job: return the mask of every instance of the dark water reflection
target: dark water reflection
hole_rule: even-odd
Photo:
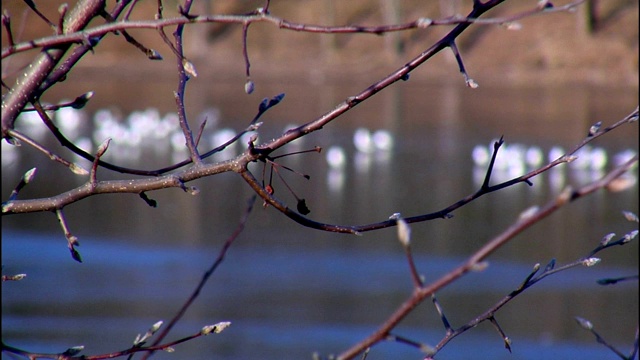
[[[153,210],[133,195],[106,195],[89,198],[64,210],[74,233],[80,238],[83,265],[72,262],[56,219],[51,213],[3,217],[2,261],[5,274],[28,272],[26,281],[2,284],[3,340],[8,344],[43,352],[57,352],[82,343],[91,355],[125,348],[158,319],[169,320],[189,295],[239,221],[251,192],[236,175],[225,174],[193,182],[202,191],[195,197],[174,189],[149,194],[161,205]],[[481,88],[474,91],[454,85],[428,86],[409,82],[377,95],[373,103],[361,105],[336,122],[282,152],[321,146],[324,153],[284,157],[282,163],[312,176],[310,182],[285,172],[286,181],[310,205],[312,218],[328,223],[361,224],[384,220],[397,211],[407,216],[438,210],[475,191],[482,168],[473,166],[472,149],[504,135],[508,145],[538,146],[545,155],[556,145],[568,149],[580,141],[590,125],[600,120],[609,125],[635,108],[638,90]],[[158,354],[155,358],[232,359],[257,357],[266,359],[309,358],[314,351],[324,354],[341,351],[370,334],[412,291],[405,258],[392,228],[358,237],[323,233],[302,227],[257,204],[248,225],[183,321],[173,330],[170,340],[196,332],[205,324],[231,320],[232,326],[221,334],[178,345],[174,354]],[[464,359],[472,352],[475,357],[497,359],[613,358],[612,354],[574,323],[574,315],[590,319],[600,333],[625,350],[632,344],[638,317],[637,282],[611,287],[597,286],[596,279],[637,274],[637,240],[627,247],[602,253],[603,262],[595,267],[574,269],[545,280],[501,310],[496,317],[513,341],[514,354],[509,356],[495,330],[486,324],[457,338],[442,351],[441,358]],[[623,193],[598,193],[571,205],[525,233],[490,258],[491,265],[485,272],[471,274],[438,294],[454,327],[469,321],[519,285],[534,264],[555,258],[561,263],[575,260],[590,251],[607,232],[625,233],[635,228],[620,215],[622,210],[638,211],[638,185]],[[633,124],[594,143],[608,154],[609,164],[603,169],[579,169],[567,166],[534,179],[534,187],[520,185],[482,198],[457,211],[454,218],[413,225],[413,244],[419,269],[429,280],[446,273],[493,236],[501,232],[527,207],[544,204],[567,185],[578,186],[599,177],[614,164],[614,155],[630,149],[638,152],[638,128]],[[290,124],[299,124],[313,119],[365,85],[357,83],[328,85],[268,85],[259,86],[257,98],[244,96],[240,82],[211,87],[194,81],[189,98],[193,118],[210,107],[219,110],[218,123],[206,131],[207,141],[222,127],[240,131],[251,118],[261,97],[286,92],[285,101],[266,115],[259,137],[264,140],[280,134]],[[114,114],[156,108],[161,117],[173,110],[167,83],[143,87],[136,81],[126,86],[101,86],[80,135],[88,136],[98,127],[90,122],[97,110],[115,102]],[[24,190],[24,197],[47,196],[76,187],[83,182],[27,148],[16,159],[3,164],[2,187],[6,195],[23,172],[36,165],[41,176],[55,170],[57,181],[41,178]],[[444,334],[438,318],[428,301],[399,326],[397,333],[434,345]],[[351,140],[355,130],[359,128],[388,130],[395,141],[391,151],[358,152]],[[166,140],[155,140],[163,146],[155,150],[150,145],[137,161],[132,152],[111,161],[144,168],[163,167],[173,158]],[[421,358],[417,350],[387,342],[373,349],[370,358]],[[329,167],[324,157],[332,145],[340,146],[346,156],[343,168]],[[275,193],[291,204],[295,201],[278,179]],[[121,177],[102,171],[102,178]],[[494,176],[509,177],[507,170]],[[55,146],[53,139],[41,140]]]

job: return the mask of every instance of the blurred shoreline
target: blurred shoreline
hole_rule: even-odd
[[[596,1],[598,18],[595,25],[585,24],[585,3],[573,12],[559,12],[525,18],[517,22],[517,26],[477,25],[470,27],[456,41],[469,76],[480,84],[547,86],[585,84],[604,86],[639,88],[638,31],[638,1],[611,0],[603,2]],[[399,68],[432,45],[450,30],[452,26],[439,26],[386,34],[382,36],[367,34],[317,34],[279,29],[271,23],[253,23],[248,30],[247,45],[252,79],[308,82],[318,84],[366,75],[368,79],[380,79]],[[338,2],[316,0],[304,3],[274,2],[270,9],[272,15],[297,23],[335,25],[350,24],[373,25],[408,22],[422,17],[437,18],[468,13],[470,4],[462,1],[420,3],[416,1],[391,1],[383,6],[370,1]],[[104,38],[93,54],[87,54],[73,71],[86,76],[128,77],[135,73],[142,77],[175,77],[176,64],[173,55],[154,30],[134,28],[128,32],[147,47],[157,50],[164,57],[164,61],[150,61],[121,36],[111,35]],[[185,54],[192,62],[201,78],[243,79],[246,71],[242,53],[242,27],[238,24],[192,24],[185,28]],[[432,82],[464,82],[452,52],[447,48],[410,74],[412,80]],[[21,41],[51,35],[51,29],[20,3],[2,4],[10,13],[17,29],[22,18],[28,24],[15,41]],[[205,2],[194,7],[193,14],[240,14],[252,11],[264,2]],[[531,2],[507,2],[485,15],[489,18],[503,18],[531,9]],[[4,74],[15,74],[32,59],[32,51],[3,60]],[[140,2],[130,16],[132,20],[150,19],[155,12],[155,2]],[[57,2],[38,4],[41,11],[54,19],[57,15]],[[177,16],[176,9],[166,3],[164,17]],[[90,25],[100,25],[104,20],[96,19]],[[11,85],[13,75],[3,79]],[[171,36],[173,27],[164,31]],[[3,41],[7,32],[2,28]]]

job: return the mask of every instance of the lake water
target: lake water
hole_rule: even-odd
[[[238,223],[252,192],[236,174],[225,174],[193,182],[201,191],[194,197],[174,188],[147,194],[159,203],[158,209],[146,206],[136,195],[96,195],[64,209],[72,232],[79,238],[83,264],[73,262],[54,214],[44,213],[2,217],[2,274],[28,273],[21,282],[4,282],[2,294],[2,337],[5,344],[40,352],[60,352],[74,345],[85,345],[85,354],[98,354],[127,348],[157,320],[169,321],[189,296]],[[321,146],[324,152],[295,155],[279,159],[285,165],[311,176],[310,181],[281,169],[282,175],[298,197],[306,198],[312,220],[342,224],[366,224],[384,220],[394,213],[410,216],[439,210],[476,191],[486,168],[473,164],[472,153],[503,135],[506,142],[505,158],[518,158],[521,149],[539,150],[545,158],[554,147],[569,149],[582,140],[593,123],[602,120],[605,126],[620,119],[637,107],[638,89],[564,88],[466,88],[457,84],[427,84],[408,81],[375,96],[324,129],[280,150],[278,154]],[[157,359],[296,359],[341,352],[371,334],[413,291],[405,255],[392,228],[353,237],[304,228],[257,202],[247,225],[198,298],[166,340],[173,340],[198,332],[201,326],[227,320],[233,324],[225,332],[177,345],[173,354],[156,353]],[[437,357],[444,359],[484,358],[489,359],[602,359],[617,358],[572,320],[577,315],[591,320],[598,332],[626,353],[633,343],[638,319],[638,281],[603,287],[595,283],[597,279],[638,274],[638,240],[624,247],[608,249],[597,267],[572,269],[542,281],[500,310],[495,317],[513,341],[513,355],[504,350],[501,337],[486,323],[451,341]],[[536,263],[546,264],[555,257],[560,265],[585,256],[608,233],[624,234],[638,227],[621,216],[623,209],[638,212],[638,184],[622,193],[600,192],[571,204],[519,236],[490,257],[487,271],[469,274],[437,294],[453,327],[467,323],[518,286]],[[602,168],[566,165],[533,179],[534,187],[522,184],[483,197],[454,212],[454,218],[412,225],[412,242],[418,269],[428,282],[449,271],[516,220],[522,210],[548,202],[567,185],[581,186],[600,177],[615,164],[615,156],[638,151],[638,123],[619,129],[592,144],[591,153],[607,154],[608,163]],[[244,95],[242,81],[193,81],[187,92],[189,114],[196,130],[203,112],[208,114],[209,122],[202,140],[203,150],[225,134],[221,129],[242,130],[251,119],[261,99],[285,92],[285,100],[265,115],[259,135],[263,141],[279,135],[289,126],[312,120],[368,85],[368,79],[336,84],[285,84],[258,82],[255,95]],[[172,82],[124,78],[100,82],[82,81],[81,89],[61,87],[55,101],[97,89],[77,128],[65,129],[88,145],[112,134],[145,133],[130,113],[137,111],[162,120],[173,111]],[[25,171],[38,166],[37,179],[20,193],[24,198],[48,196],[80,186],[84,180],[24,145],[17,154],[3,145],[2,190],[7,195]],[[130,137],[131,144],[112,142],[106,160],[131,167],[160,168],[185,157],[184,151],[171,149],[170,132],[154,140],[158,127],[144,138]],[[445,333],[431,302],[427,300],[393,332],[434,346]],[[422,358],[418,350],[389,341],[373,348],[368,359]],[[352,139],[358,129],[392,137],[393,147],[359,151]],[[522,160],[496,171],[495,180],[504,180],[529,169]],[[69,159],[73,157],[57,146],[55,141],[24,122],[19,125]],[[274,174],[276,195],[294,207],[295,198]],[[98,118],[113,115],[120,127],[107,128]],[[242,150],[236,146],[213,160],[227,158]],[[100,169],[99,179],[123,177]],[[326,154],[332,153],[342,165],[330,166]],[[262,167],[254,165],[254,174],[261,177]]]

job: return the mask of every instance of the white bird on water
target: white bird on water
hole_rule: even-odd
[[[392,135],[388,130],[382,129],[376,131],[372,133],[369,129],[361,127],[356,129],[353,135],[353,143],[358,151],[364,153],[370,153],[377,150],[380,151],[391,151],[394,145],[394,140]]]
[[[327,162],[331,168],[336,169],[341,169],[345,167],[346,161],[346,157],[344,149],[341,146],[333,145],[327,149],[325,157]]]

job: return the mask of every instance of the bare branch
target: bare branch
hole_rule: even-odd
[[[473,13],[474,16],[434,19],[421,18],[403,24],[376,26],[348,25],[342,26],[328,26],[297,23],[273,16],[265,11],[260,12],[256,11],[246,15],[207,15],[191,17],[160,18],[156,20],[136,21],[123,21],[104,25],[85,30],[81,33],[66,33],[61,36],[52,36],[7,46],[2,49],[1,57],[4,58],[16,53],[42,47],[71,43],[80,43],[87,37],[101,36],[107,33],[130,29],[155,29],[191,23],[233,23],[240,24],[256,22],[268,22],[282,29],[303,32],[333,34],[350,34],[359,33],[379,35],[385,33],[403,31],[414,29],[423,29],[430,26],[445,25],[475,24],[482,25],[502,25],[539,14],[569,11],[582,4],[586,0],[577,0],[563,6],[545,9],[537,8],[507,17],[479,19],[480,13]],[[483,13],[505,1],[503,0],[497,1],[488,1],[477,8]]]
[[[11,193],[9,197],[9,200],[13,200],[17,199],[17,197],[22,188],[24,188],[27,184],[31,182],[35,176],[37,168],[32,168],[25,173],[18,184]]]
[[[428,296],[432,295],[444,287],[468,273],[480,262],[519,234],[569,203],[604,188],[611,182],[629,170],[629,168],[637,162],[637,155],[634,158],[614,169],[601,179],[576,190],[560,194],[557,198],[553,199],[534,214],[525,218],[520,218],[502,233],[489,241],[471,256],[461,265],[429,284],[415,290],[409,298],[372,334],[364,340],[348,349],[337,357],[341,359],[352,359],[364,350],[384,339],[397,324],[403,319]],[[509,295],[487,313],[485,320],[492,316],[494,312],[511,299],[515,295]],[[474,326],[478,321],[473,321],[456,330],[455,334],[461,333]],[[447,336],[436,346],[436,350],[442,348],[454,335]],[[571,266],[583,264],[583,258]],[[559,267],[547,273],[560,271]],[[477,318],[483,319],[483,316]]]
[[[37,90],[53,70],[66,52],[71,44],[67,43],[53,48],[43,49],[40,53],[23,74],[18,77],[15,83],[21,86],[15,86],[2,98],[2,138],[8,137],[8,131],[13,128],[14,120],[28,102],[33,100],[39,95]],[[65,34],[77,32],[84,28],[89,22],[94,17],[104,8],[104,0],[83,0],[78,2],[68,15],[65,22],[63,31]],[[81,43],[87,38],[83,37],[80,41]]]
[[[58,219],[65,236],[67,240],[68,245],[72,258],[78,262],[82,263],[82,259],[80,253],[76,250],[75,246],[80,246],[76,236],[72,235],[67,224],[67,222],[62,209],[56,209],[56,215]]]
[[[202,289],[210,277],[216,270],[223,261],[227,252],[233,243],[242,232],[244,228],[255,203],[256,197],[254,194],[247,203],[247,206],[239,223],[233,233],[228,237],[214,262],[211,266],[205,273],[194,291],[178,312],[160,334],[153,344],[154,347],[159,344],[168,334],[175,324],[179,321],[199,295]],[[153,352],[149,352],[142,357],[146,359],[153,354]]]

